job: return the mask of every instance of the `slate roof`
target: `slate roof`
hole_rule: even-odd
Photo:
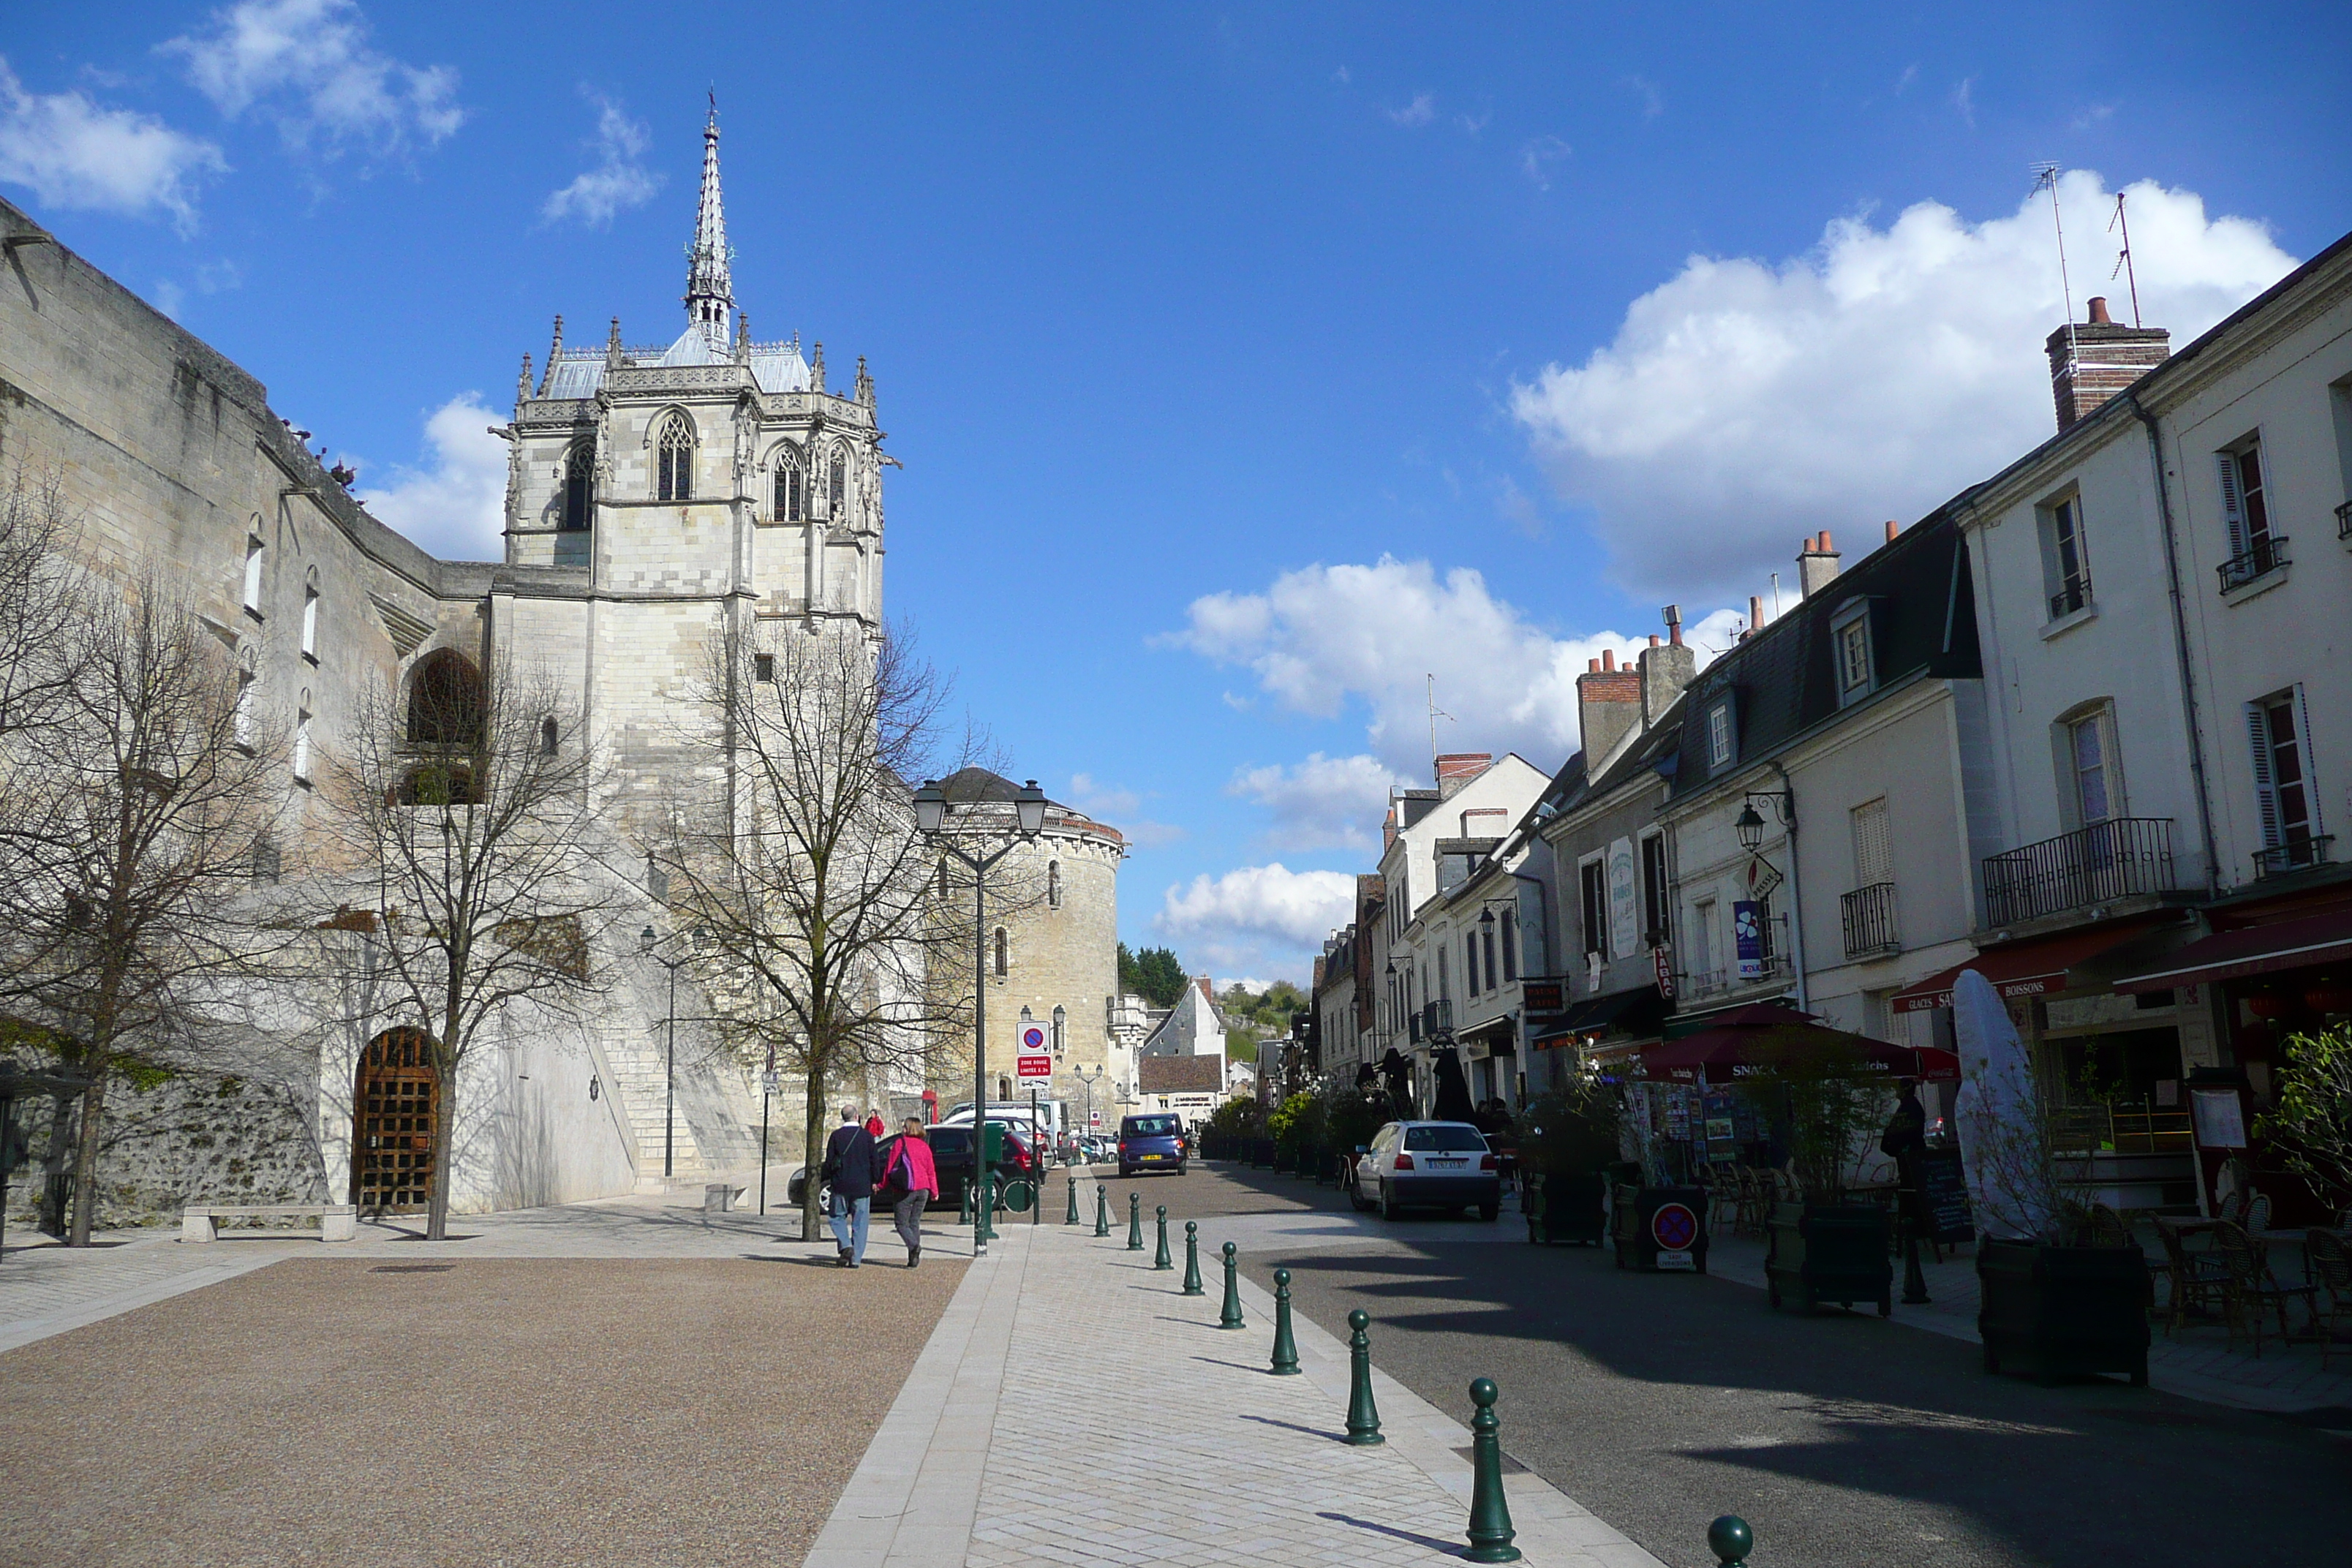
[[[1146,1058],[1138,1061],[1139,1089],[1144,1093],[1221,1092],[1224,1086],[1224,1061],[1218,1056],[1186,1055]]]

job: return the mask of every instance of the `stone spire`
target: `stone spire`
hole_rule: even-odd
[[[689,267],[688,290],[684,300],[691,321],[703,327],[715,344],[725,342],[727,319],[733,307],[730,271],[731,252],[726,239],[720,186],[718,151],[719,132],[717,121],[714,93],[704,133],[704,157],[696,233],[688,250]]]

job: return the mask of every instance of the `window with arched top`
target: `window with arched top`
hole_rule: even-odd
[[[1051,1049],[1057,1058],[1062,1054],[1066,1046],[1066,1009],[1058,1004],[1054,1009],[1051,1017]]]
[[[802,521],[806,520],[807,498],[804,475],[797,453],[787,447],[779,456],[774,471],[774,516],[778,521]]]
[[[1009,949],[1007,933],[1004,928],[999,927],[994,931],[994,974],[1001,979],[1009,974]]]
[[[1062,907],[1063,894],[1061,868],[1058,861],[1049,862],[1047,880],[1047,900],[1049,908],[1057,910]]]
[[[587,530],[592,524],[594,501],[594,453],[592,444],[582,442],[571,450],[564,464],[560,525],[565,531]]]
[[[663,424],[657,444],[656,500],[667,501],[692,499],[695,446],[692,427],[682,413],[672,413]]]
[[[312,664],[318,663],[318,626],[320,594],[317,567],[311,566],[306,574],[304,600],[299,632],[299,651],[302,658]]]
[[[561,732],[558,720],[551,716],[542,718],[540,738],[540,750],[542,756],[554,758],[560,752]]]
[[[845,451],[836,445],[832,453],[828,483],[829,513],[836,521],[840,519],[845,503],[846,467]]]
[[[471,661],[454,649],[442,648],[424,656],[411,675],[407,721],[407,739],[412,744],[472,746],[481,743],[485,710],[482,677]]]

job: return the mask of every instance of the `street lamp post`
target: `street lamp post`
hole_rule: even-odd
[[[668,970],[668,994],[666,1026],[664,1179],[674,1176],[674,1112],[676,995],[677,971],[687,960],[663,958],[656,949],[663,940],[649,924],[640,931],[640,952]],[[704,933],[703,928],[697,926],[690,934],[698,942]]]
[[[985,873],[1021,844],[1034,839],[1044,826],[1045,796],[1033,778],[1014,796],[1018,836],[989,855],[974,856],[946,837],[950,803],[937,780],[928,780],[912,796],[918,829],[973,872],[975,909],[975,989],[974,1114],[971,1152],[975,1258],[985,1257],[990,1221],[991,1196],[985,1180],[986,1064],[985,1059],[985,990],[987,975],[987,936],[984,908]]]
[[[1098,1081],[1105,1076],[1107,1068],[1097,1066],[1090,1078],[1084,1068],[1074,1068],[1073,1075],[1081,1084],[1084,1090],[1085,1131],[1081,1136],[1091,1137],[1094,1125],[1091,1111],[1091,1090],[1093,1083]]]

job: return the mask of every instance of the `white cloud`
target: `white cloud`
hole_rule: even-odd
[[[387,487],[354,492],[373,513],[420,546],[446,560],[495,561],[503,559],[504,509],[509,461],[509,445],[488,429],[502,421],[484,405],[479,393],[466,391],[428,416],[425,432],[434,454],[427,467],[396,469]]]
[[[1556,136],[1545,135],[1525,143],[1521,150],[1521,166],[1528,178],[1540,190],[1550,190],[1549,170],[1552,165],[1568,158],[1572,151],[1570,145]]]
[[[4,58],[0,59],[0,182],[29,187],[42,204],[55,208],[100,210],[137,216],[159,210],[171,216],[184,234],[194,226],[196,187],[203,178],[226,170],[217,145],[172,129],[155,118],[131,110],[104,108],[79,90],[44,95],[26,91]]]
[[[455,133],[465,115],[455,100],[457,74],[448,67],[415,68],[373,48],[367,21],[354,0],[242,0],[212,16],[210,31],[177,37],[160,46],[160,52],[184,57],[187,78],[224,115],[235,120],[254,108],[276,122],[289,147],[338,153],[345,142],[360,142],[381,154],[404,150],[414,139],[432,147]]]
[[[1400,109],[1383,110],[1395,124],[1415,129],[1432,123],[1435,114],[1433,97],[1430,92],[1417,93],[1408,104]]]
[[[1177,944],[1189,971],[1302,973],[1329,931],[1346,925],[1354,916],[1354,877],[1337,871],[1293,872],[1278,863],[1234,869],[1213,879],[1205,874],[1168,889],[1152,925],[1162,939]]]
[[[1554,767],[1579,744],[1574,679],[1606,647],[1623,659],[1647,640],[1611,631],[1557,638],[1489,592],[1480,573],[1464,567],[1439,578],[1429,563],[1383,558],[1370,565],[1316,565],[1280,575],[1264,593],[1221,593],[1196,599],[1188,609],[1189,629],[1164,639],[1223,663],[1246,666],[1256,674],[1262,690],[1290,710],[1324,720],[1339,716],[1352,700],[1370,710],[1366,739],[1379,762],[1402,777],[1425,781],[1430,775],[1427,676],[1435,675],[1437,704],[1454,718],[1438,723],[1437,751],[1517,751],[1539,767]],[[1718,614],[1686,628],[1690,640],[1722,646],[1729,637]]]
[[[2025,200],[2014,215],[1971,225],[1940,203],[1917,203],[1883,229],[1860,217],[1832,222],[1814,251],[1780,262],[1692,257],[1677,276],[1631,304],[1613,341],[1576,365],[1553,364],[1513,391],[1512,407],[1565,498],[1586,505],[1626,584],[1687,600],[1744,596],[1774,567],[1788,572],[1799,536],[1823,527],[1874,537],[1882,519],[1908,521],[2032,448],[2055,429],[2042,342],[2063,316],[2047,198]],[[2184,344],[2294,267],[2256,221],[2208,216],[2199,195],[2143,181],[2127,188],[2145,319]],[[2114,254],[2099,226],[2114,201],[2097,174],[2078,170],[2062,177],[2076,279],[2103,280]]]
[[[1361,754],[1334,758],[1316,751],[1300,763],[1240,768],[1226,787],[1227,795],[1253,801],[1271,813],[1276,826],[1266,837],[1270,848],[1294,853],[1329,848],[1369,850],[1375,846],[1391,785],[1402,781],[1375,756]]]
[[[541,206],[542,220],[552,223],[571,216],[594,227],[607,225],[618,211],[643,204],[659,189],[662,176],[646,170],[640,163],[649,141],[647,127],[631,120],[613,102],[598,98],[597,165],[580,174],[570,184],[551,194]]]

